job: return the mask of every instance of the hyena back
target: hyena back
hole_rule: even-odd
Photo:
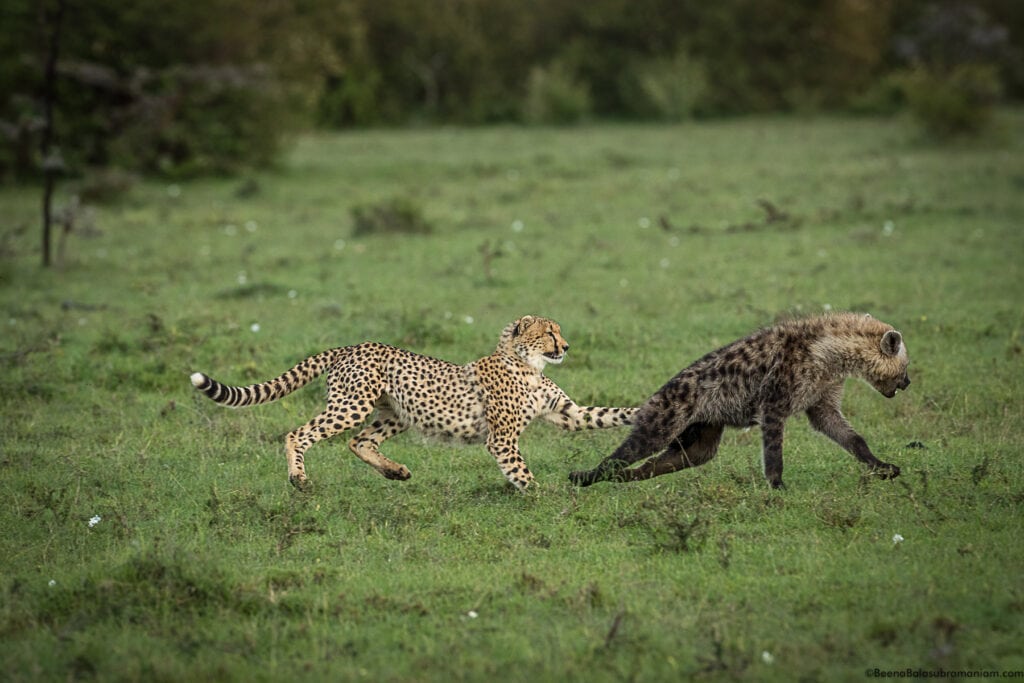
[[[641,480],[704,464],[715,457],[724,427],[762,426],[764,475],[773,488],[783,487],[783,424],[789,416],[805,411],[813,428],[829,437],[884,479],[896,477],[901,472],[898,466],[879,461],[840,411],[844,379],[850,377],[862,378],[889,399],[910,385],[907,351],[900,333],[887,324],[863,314],[843,313],[787,321],[761,330],[702,357],[670,380],[641,407],[634,419],[633,430],[626,440],[593,470],[570,473],[570,480],[583,487],[604,480]],[[660,452],[642,465],[627,469],[633,463]]]

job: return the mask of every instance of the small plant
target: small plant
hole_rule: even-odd
[[[942,138],[979,132],[988,125],[993,107],[1002,93],[998,64],[1005,60],[1008,49],[1008,31],[996,24],[981,10],[971,5],[952,3],[928,7],[910,34],[897,40],[896,50],[909,65],[909,69],[900,79],[901,87],[911,113],[931,135]]]
[[[938,138],[946,138],[958,135],[978,133],[990,123],[993,107],[1002,91],[997,71],[993,65],[981,64],[965,64],[956,67],[946,75],[924,66],[907,73],[902,80],[903,90],[910,112],[929,134]]]
[[[693,118],[708,96],[710,85],[705,64],[681,53],[669,58],[657,59],[641,63],[629,71],[622,86],[638,115],[668,121],[681,121]]]
[[[556,63],[548,67],[536,67],[531,71],[527,85],[526,99],[523,110],[523,117],[528,123],[539,124],[566,124],[577,123],[590,114],[592,107],[591,94],[587,85],[576,78],[566,66],[560,63]]]
[[[429,234],[433,232],[433,225],[426,220],[420,207],[410,200],[402,198],[394,198],[377,203],[353,207],[351,211],[354,225],[353,235],[358,236],[385,234]]]

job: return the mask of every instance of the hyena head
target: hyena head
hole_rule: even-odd
[[[906,347],[904,343],[900,332],[890,329],[883,334],[878,342],[878,348],[872,351],[865,378],[875,389],[888,398],[892,398],[898,390],[906,390],[911,382],[907,371],[909,360]]]

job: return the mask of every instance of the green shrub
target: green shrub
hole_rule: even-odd
[[[155,81],[153,94],[141,99],[132,109],[125,128],[110,143],[110,160],[124,167],[173,176],[193,176],[214,173],[229,173],[269,164],[278,153],[284,129],[285,109],[275,81],[265,70],[245,67],[184,67],[170,70]]]
[[[947,74],[941,74],[929,69],[921,67],[907,73],[902,80],[903,90],[910,112],[929,134],[940,138],[976,133],[984,129],[991,119],[992,110],[1001,92],[1001,86],[996,67],[986,64],[961,64]]]
[[[678,121],[692,118],[700,109],[709,91],[709,81],[705,65],[682,52],[672,57],[642,62],[626,73],[622,85],[623,99],[630,103],[635,113],[645,118],[654,118],[669,121]]]
[[[426,220],[420,207],[410,200],[403,198],[393,198],[375,204],[356,206],[351,211],[354,224],[353,235],[358,236],[385,234],[430,234],[434,227]]]
[[[567,67],[559,62],[546,67],[534,67],[530,72],[523,112],[524,121],[535,124],[568,124],[580,122],[591,113],[592,107],[591,95],[587,85],[575,77]]]
[[[967,3],[947,3],[927,6],[906,34],[897,38],[894,46],[898,55],[908,64],[908,70],[902,77],[902,89],[910,111],[930,135],[941,137],[977,133],[989,123],[993,107],[1002,93],[1000,65],[1012,61],[1008,30],[978,7]]]

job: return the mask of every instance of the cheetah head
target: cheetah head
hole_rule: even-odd
[[[543,371],[546,364],[550,363],[557,364],[563,361],[569,345],[562,336],[559,324],[551,319],[534,316],[523,316],[507,326],[503,332],[499,348],[506,353],[516,356],[539,371]]]

